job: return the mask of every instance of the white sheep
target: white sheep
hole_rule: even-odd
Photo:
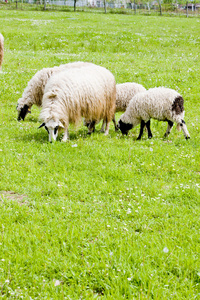
[[[72,68],[66,71],[60,72],[52,76],[46,85],[42,102],[42,108],[39,119],[44,123],[40,127],[46,126],[45,127],[49,135],[49,141],[56,140],[59,128],[64,128],[64,135],[62,141],[67,141],[69,137],[68,129],[69,123],[77,124],[81,121],[82,117],[89,120],[93,120],[94,125],[97,120],[103,119],[106,123],[106,128],[105,135],[107,135],[109,131],[109,124],[114,115],[116,98],[116,84],[115,79],[111,72],[103,67],[94,65],[81,68]],[[91,129],[89,126],[89,132],[91,132],[92,124]]]
[[[126,82],[128,83],[117,84],[116,87],[116,108],[115,112],[125,112],[126,109],[130,101],[137,93],[146,91],[146,89],[140,84],[133,82]],[[113,122],[115,127],[115,131],[119,130],[118,129],[115,118],[115,116],[114,115]],[[85,120],[84,121],[84,125],[88,127],[90,125],[91,121]],[[105,123],[104,121],[101,128],[102,133],[104,131]],[[93,128],[93,132],[95,129],[96,128]]]
[[[28,83],[28,84],[23,93],[22,97],[18,101],[17,107],[18,115],[18,120],[25,119],[26,115],[31,112],[31,108],[34,104],[38,106],[39,108],[42,104],[42,99],[44,92],[44,90],[45,86],[52,75],[66,69],[74,68],[78,68],[90,65],[94,65],[92,63],[84,62],[73,62],[50,68],[44,68],[36,73]]]
[[[0,70],[1,72],[1,67],[3,62],[4,50],[4,38],[2,34],[0,32]]]
[[[118,126],[122,133],[127,135],[129,130],[136,126],[136,125],[141,124],[140,133],[138,137],[138,141],[142,137],[143,131],[145,124],[147,127],[148,133],[148,137],[151,138],[152,134],[150,128],[150,118],[156,119],[160,121],[168,121],[168,127],[164,137],[168,136],[172,128],[174,122],[178,123],[177,124],[177,129],[180,130],[180,126],[182,130],[186,139],[190,138],[190,136],[184,121],[184,101],[182,97],[179,93],[172,89],[161,87],[157,88],[152,88],[143,93],[139,93],[132,98],[124,114],[119,118]]]

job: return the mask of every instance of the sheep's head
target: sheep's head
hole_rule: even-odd
[[[120,119],[117,125],[117,126],[121,131],[123,135],[127,135],[129,130],[131,130],[133,127],[133,125],[129,123],[125,123]]]
[[[28,105],[25,104],[24,106],[20,107],[18,103],[17,107],[18,115],[18,120],[19,122],[22,118],[23,122],[25,118],[28,113],[31,113],[31,111]]]
[[[56,141],[58,134],[58,132],[60,128],[64,128],[63,124],[59,121],[50,120],[45,123],[42,123],[39,127],[39,128],[44,127],[45,127],[46,131],[48,132],[49,138],[49,142]]]

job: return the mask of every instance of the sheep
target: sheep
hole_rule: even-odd
[[[18,115],[18,120],[19,122],[22,118],[24,120],[27,114],[31,112],[31,108],[34,104],[38,106],[39,108],[42,104],[42,98],[44,93],[44,89],[46,84],[51,76],[56,73],[64,70],[65,69],[76,68],[85,67],[83,66],[93,65],[92,63],[86,62],[73,62],[50,68],[44,68],[36,73],[28,83],[28,84],[23,93],[22,97],[18,101],[17,107]]]
[[[4,38],[2,34],[0,32],[0,70],[1,72],[2,63],[3,63],[4,49]]]
[[[144,127],[146,124],[148,132],[148,138],[152,138],[152,134],[150,128],[150,118],[156,119],[160,121],[168,121],[168,126],[164,137],[167,137],[171,131],[174,122],[176,122],[178,130],[182,129],[183,132],[186,139],[190,138],[184,119],[184,101],[181,95],[176,91],[172,89],[161,87],[157,88],[152,88],[142,93],[138,93],[137,95],[132,98],[124,114],[122,114],[118,123],[118,126],[122,133],[127,135],[129,130],[136,126],[136,125],[141,124],[140,132],[137,139],[140,140],[142,136]]]
[[[133,96],[135,96],[137,93],[146,91],[146,89],[140,84],[132,82],[126,82],[128,83],[117,84],[116,87],[116,108],[115,112],[125,112],[126,109],[129,103]],[[114,115],[113,122],[115,127],[115,131],[119,130],[118,129],[115,118],[115,116]],[[91,123],[91,121],[85,120],[84,121],[84,125],[88,127]],[[102,133],[104,131],[105,123],[104,121],[101,128]],[[93,132],[95,129],[96,128],[93,128]]]
[[[66,142],[69,138],[68,127],[70,123],[77,125],[81,121],[82,117],[93,121],[91,126],[89,126],[89,132],[91,132],[93,126],[97,120],[103,119],[106,123],[105,135],[109,134],[109,124],[114,115],[116,98],[116,84],[114,76],[110,71],[103,67],[94,65],[81,68],[72,68],[66,71],[60,72],[52,76],[46,85],[42,102],[42,108],[39,119],[43,122],[39,128],[44,126],[49,135],[49,141],[56,140],[59,128],[64,128],[64,135],[62,141]]]

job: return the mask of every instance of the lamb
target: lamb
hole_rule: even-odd
[[[44,68],[36,73],[28,83],[28,84],[23,93],[22,97],[18,101],[17,107],[18,115],[18,120],[19,122],[22,118],[24,120],[27,114],[31,112],[31,108],[34,104],[40,107],[42,104],[42,99],[44,92],[45,86],[52,75],[59,72],[65,70],[63,69],[77,68],[84,67],[89,65],[93,65],[92,63],[84,62],[74,62],[72,63],[65,64],[58,66],[57,66],[50,68]]]
[[[44,126],[49,135],[49,141],[56,140],[59,128],[64,128],[64,135],[62,141],[66,142],[69,138],[68,127],[70,123],[77,125],[83,117],[88,120],[94,120],[89,128],[90,133],[93,125],[95,125],[96,121],[102,119],[106,122],[106,128],[105,135],[109,134],[109,124],[114,116],[116,97],[116,83],[113,74],[105,68],[97,65],[92,65],[80,69],[72,68],[66,71],[60,72],[52,76],[46,85],[42,102],[42,108],[39,119],[43,122],[39,128]]]
[[[140,84],[132,82],[126,82],[128,83],[117,84],[116,87],[116,108],[115,112],[125,112],[126,109],[130,101],[137,93],[146,91],[146,89]],[[115,127],[115,131],[119,130],[118,129],[115,118],[115,116],[114,115],[113,122]],[[91,121],[84,120],[84,125],[86,125],[88,127],[90,125]],[[102,126],[101,131],[104,131],[105,123],[103,122]],[[95,129],[96,128],[93,128],[93,132]]]
[[[129,130],[136,126],[136,125],[141,124],[140,132],[137,139],[140,140],[142,136],[144,127],[146,124],[148,132],[148,138],[152,138],[152,134],[150,128],[150,119],[152,118],[156,119],[160,121],[168,121],[168,126],[164,137],[167,137],[171,131],[174,122],[176,122],[178,130],[182,129],[183,132],[186,139],[190,138],[184,119],[184,101],[181,95],[176,91],[172,89],[161,87],[156,88],[152,88],[142,93],[138,94],[132,98],[124,114],[119,119],[118,126],[122,133],[127,135]]]
[[[1,67],[3,62],[4,50],[4,38],[2,34],[0,32],[0,70],[1,72]]]

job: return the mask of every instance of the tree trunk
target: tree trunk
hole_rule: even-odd
[[[16,9],[18,9],[18,1],[16,0]]]
[[[46,10],[46,0],[44,0],[44,10]]]
[[[135,0],[134,1],[134,12],[136,15],[136,5]]]
[[[107,11],[106,10],[106,0],[104,0],[104,3],[105,13],[105,15]]]
[[[186,15],[188,19],[188,2],[186,2]]]
[[[74,13],[76,10],[76,0],[74,0]]]
[[[162,15],[162,11],[161,0],[159,0],[160,13],[161,17]]]

